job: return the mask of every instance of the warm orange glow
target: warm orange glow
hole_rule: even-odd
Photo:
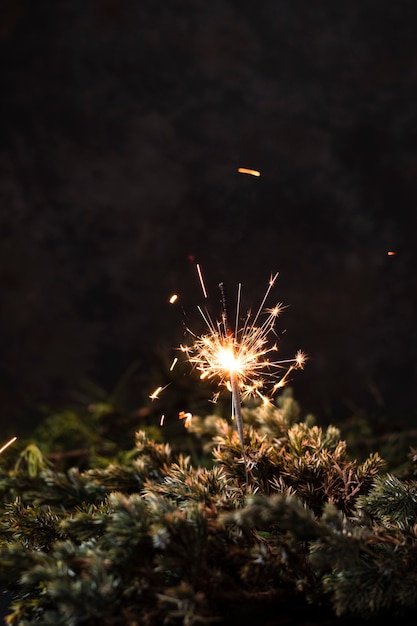
[[[174,294],[170,297],[169,302],[171,304],[172,304],[176,302],[178,298],[178,295],[176,294]]]
[[[247,174],[258,177],[261,175],[260,172],[260,171],[252,169],[241,167],[239,167],[238,170],[239,173]]]
[[[387,254],[388,256],[392,256],[396,255],[396,252],[394,251],[388,251]]]

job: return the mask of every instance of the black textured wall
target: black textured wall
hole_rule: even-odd
[[[0,398],[5,414],[12,415],[28,404],[62,401],[84,376],[110,388],[133,360],[139,359],[145,373],[150,353],[175,346],[181,337],[181,321],[166,301],[175,290],[193,317],[201,295],[194,267],[196,260],[203,266],[215,313],[218,305],[217,282],[224,281],[232,294],[241,280],[245,303],[259,303],[271,272],[281,272],[272,298],[289,305],[282,316],[282,358],[301,348],[311,355],[307,368],[293,383],[304,407],[334,418],[359,406],[398,417],[415,417],[416,286],[417,112],[417,47],[415,2],[388,3],[365,0],[346,3],[273,0],[246,3],[230,0],[134,1],[128,0],[8,1],[2,3],[0,26]],[[240,166],[261,170],[260,178],[237,173]]]

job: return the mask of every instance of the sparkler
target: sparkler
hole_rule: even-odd
[[[200,374],[200,379],[216,379],[219,387],[224,387],[232,394],[232,415],[235,419],[241,446],[246,475],[246,480],[248,484],[248,467],[244,444],[244,435],[241,402],[243,398],[250,396],[258,396],[263,402],[268,403],[272,394],[279,388],[285,385],[292,370],[302,369],[307,357],[302,351],[298,351],[294,358],[284,361],[276,360],[270,357],[278,351],[275,327],[276,320],[283,308],[282,302],[266,310],[265,304],[278,276],[277,273],[270,278],[267,289],[260,305],[252,320],[250,310],[241,324],[240,306],[241,298],[241,283],[238,287],[235,324],[233,329],[229,324],[224,287],[222,283],[219,285],[222,297],[222,315],[220,320],[213,320],[207,309],[197,307],[208,329],[207,333],[199,336],[188,329],[195,342],[190,346],[179,346],[187,356],[188,360]],[[207,295],[199,266],[198,272],[205,299]],[[285,370],[284,376],[279,377],[278,372]],[[274,343],[270,343],[270,335],[274,335]]]

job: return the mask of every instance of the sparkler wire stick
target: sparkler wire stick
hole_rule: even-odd
[[[247,459],[245,451],[243,421],[241,409],[240,391],[237,377],[235,371],[230,367],[230,382],[232,397],[232,413],[236,420],[237,429],[240,441],[245,469],[246,484],[248,485],[248,472]],[[235,334],[234,336],[229,327],[224,284],[220,282],[219,287],[222,299],[223,319],[226,335],[232,338],[232,347],[233,359],[235,359],[234,339],[238,331],[238,321],[240,301],[241,285],[239,285],[238,294],[238,300],[236,308],[236,321]]]
[[[241,445],[243,461],[244,462],[246,483],[248,486],[248,469],[247,458],[244,445],[244,439],[243,422],[241,410],[240,393],[239,387],[236,375],[232,370],[230,373],[230,382],[232,393],[233,413],[236,419],[237,429]]]

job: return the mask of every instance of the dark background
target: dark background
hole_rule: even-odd
[[[110,391],[132,363],[137,363],[132,383],[139,402],[149,402],[148,393],[165,381],[158,370],[158,360],[169,361],[182,336],[182,308],[169,306],[168,297],[175,291],[196,330],[201,322],[195,307],[203,301],[194,263],[202,265],[214,316],[219,312],[218,281],[224,281],[233,302],[237,283],[242,282],[244,308],[259,304],[271,273],[280,271],[271,301],[289,305],[278,322],[282,358],[290,358],[299,347],[309,354],[307,368],[294,376],[292,387],[303,408],[324,420],[337,421],[361,410],[399,423],[415,420],[416,338],[417,64],[416,1],[385,2],[368,0],[348,2],[193,0],[157,2],[153,0],[2,0],[0,15],[0,393],[2,432],[14,430],[18,419],[40,405],[60,405],[87,378]],[[260,178],[237,173],[238,166],[261,170]]]

